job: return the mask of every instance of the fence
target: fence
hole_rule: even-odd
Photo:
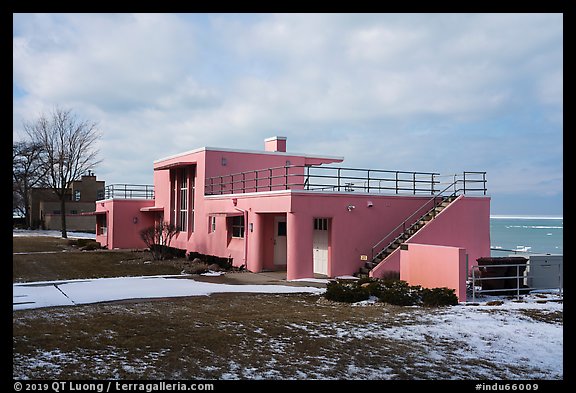
[[[557,289],[560,296],[563,291],[563,285],[562,262],[556,262],[548,263],[544,266],[557,270],[558,274],[556,275],[557,279],[556,285],[534,285],[534,282],[541,278],[550,278],[550,272],[540,273],[541,269],[535,269],[536,266],[542,267],[542,265],[533,265],[531,270],[530,260],[528,263],[510,264],[484,264],[480,266],[474,266],[472,269],[470,279],[472,287],[472,301],[476,301],[476,294],[515,294],[519,300],[521,294],[527,293],[533,290],[545,290]],[[495,269],[505,267],[515,269],[516,275],[495,276],[490,276],[486,277],[486,272],[491,268]],[[488,280],[497,281],[503,281],[499,288],[485,289],[482,283]],[[506,285],[506,284],[514,283],[514,285]],[[479,285],[481,289],[476,289]],[[538,271],[535,275],[534,271]]]
[[[132,199],[136,198],[147,199],[154,199],[154,185],[123,184],[112,184],[105,187],[105,199],[110,199],[114,198],[121,199]]]
[[[281,167],[275,167],[206,178],[205,189],[205,195],[216,195],[293,189],[330,192],[353,192],[434,195],[442,188],[439,178],[440,174],[432,172],[414,172],[322,166],[304,166],[293,165]],[[482,192],[486,196],[486,172],[463,172],[463,175],[454,175],[453,187],[460,186],[456,193]]]

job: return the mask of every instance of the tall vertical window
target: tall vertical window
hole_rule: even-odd
[[[176,194],[177,185],[176,178],[176,172],[171,170],[170,175],[170,222],[173,226],[177,227],[176,216],[176,210],[177,212],[176,203],[176,199],[177,201]]]
[[[187,221],[188,223],[188,182],[187,175],[188,171],[185,169],[180,170],[179,185],[179,213],[178,226],[179,230],[186,232],[188,228]]]
[[[195,167],[190,167],[189,174],[189,200],[190,204],[189,209],[189,221],[190,227],[188,231],[193,232],[195,228],[194,226],[195,214],[195,178],[196,174],[195,171]]]
[[[216,231],[216,216],[209,216],[209,233],[212,233]]]
[[[195,180],[194,167],[183,167],[171,171],[170,176],[171,191],[170,194],[170,223],[176,226],[178,231],[190,232],[194,232],[194,202]]]

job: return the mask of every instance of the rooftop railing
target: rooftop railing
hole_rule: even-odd
[[[124,184],[112,184],[105,187],[105,199],[114,199],[112,198],[121,199],[154,199],[154,185]]]
[[[383,193],[421,195],[434,195],[443,188],[440,174],[433,172],[398,171],[322,166],[293,166],[274,167],[206,178],[205,189],[205,195],[217,195],[284,190],[307,190],[325,192],[348,192]],[[448,182],[458,186],[458,190],[453,190],[457,193],[481,192],[486,196],[486,172],[465,172],[461,174],[451,176]],[[457,176],[460,180],[456,181]]]

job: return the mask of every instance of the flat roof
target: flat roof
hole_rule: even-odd
[[[316,155],[296,153],[282,152],[274,152],[259,150],[252,150],[234,149],[228,148],[206,147],[199,148],[187,151],[158,159],[153,162],[155,164],[159,163],[163,161],[175,158],[186,155],[191,154],[197,153],[205,151],[215,151],[237,153],[259,154],[264,155],[291,156],[295,156],[307,158],[318,159],[327,159],[332,160],[343,161],[345,157],[339,156]]]

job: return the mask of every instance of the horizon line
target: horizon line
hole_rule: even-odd
[[[491,213],[490,218],[499,219],[563,219],[563,215],[525,215],[517,214],[519,215],[509,214],[492,214]]]

